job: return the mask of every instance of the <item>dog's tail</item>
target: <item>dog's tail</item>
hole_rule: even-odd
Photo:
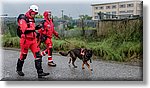
[[[59,52],[59,54],[61,54],[62,56],[66,56],[70,53],[68,52]]]

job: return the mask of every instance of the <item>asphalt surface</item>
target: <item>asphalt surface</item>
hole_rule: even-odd
[[[26,75],[22,77],[17,75],[16,70],[16,65],[19,55],[19,51],[13,50],[2,50],[2,53],[3,55],[1,59],[2,59],[2,79],[0,80],[9,80],[7,81],[16,80],[22,81],[27,80],[31,81],[33,80],[38,81],[36,80],[45,81],[54,80],[52,81],[60,80],[58,81],[63,80],[67,81],[70,80],[74,81],[85,80],[95,80],[110,81],[114,81],[112,80],[119,81],[129,80],[138,81],[143,80],[142,67],[136,66],[127,65],[120,63],[111,63],[103,61],[93,60],[91,66],[93,70],[91,75],[86,67],[86,65],[84,70],[83,71],[81,67],[82,65],[82,61],[78,59],[77,59],[75,63],[78,67],[76,68],[73,67],[71,63],[70,65],[68,64],[69,58],[67,57],[61,56],[57,54],[53,54],[53,58],[54,62],[58,65],[55,67],[49,67],[47,64],[47,56],[43,57],[43,61],[42,63],[44,71],[50,73],[50,75],[43,78],[37,78],[37,75],[34,63],[34,59],[32,54],[33,53],[29,52],[24,64],[23,71],[25,74]]]

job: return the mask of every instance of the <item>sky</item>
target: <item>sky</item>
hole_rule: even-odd
[[[1,14],[8,14],[10,16],[18,16],[18,14],[27,12],[28,9],[30,5],[35,4],[39,6],[39,13],[42,14],[46,10],[50,10],[52,12],[53,16],[56,16],[61,17],[61,10],[63,10],[63,14],[66,15],[70,16],[74,18],[78,18],[80,16],[78,15],[83,15],[88,14],[86,15],[92,16],[92,8],[91,4],[95,4],[102,3],[110,2],[125,1],[131,1],[129,0],[1,0],[0,7],[1,5]]]

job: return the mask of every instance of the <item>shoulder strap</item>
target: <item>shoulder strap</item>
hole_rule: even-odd
[[[23,14],[20,14],[17,19],[18,23],[20,19],[24,19],[28,24],[29,22],[29,21],[27,17]]]
[[[20,14],[17,19],[17,22],[19,22],[19,20],[24,19],[26,21],[28,28],[30,27],[29,22],[30,22],[28,18],[23,14]]]

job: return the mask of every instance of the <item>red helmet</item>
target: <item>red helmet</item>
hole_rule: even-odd
[[[43,14],[44,18],[48,19],[48,16],[51,16],[51,11],[45,11]]]

